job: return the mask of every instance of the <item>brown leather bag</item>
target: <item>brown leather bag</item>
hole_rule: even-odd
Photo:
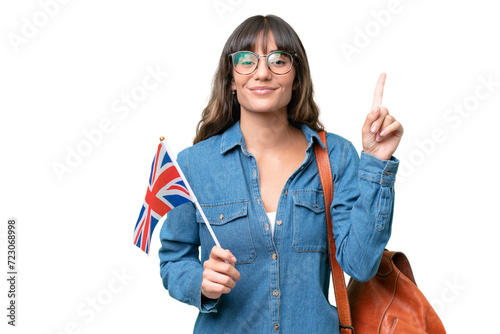
[[[340,330],[342,334],[395,334],[399,333],[410,334],[445,334],[446,332],[442,323],[435,311],[416,285],[410,265],[405,255],[400,252],[384,251],[377,274],[367,282],[359,282],[351,279],[347,288],[344,279],[344,273],[335,257],[336,246],[334,241],[330,208],[333,198],[333,184],[331,167],[328,155],[328,149],[323,150],[317,142],[314,147],[324,196],[328,234],[329,254],[335,295],[340,322]],[[326,148],[326,132],[318,133]]]

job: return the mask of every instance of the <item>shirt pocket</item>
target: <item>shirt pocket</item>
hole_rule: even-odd
[[[227,202],[212,204],[200,204],[207,219],[222,248],[230,250],[237,260],[236,264],[251,263],[255,259],[256,254],[251,235],[248,217],[248,201],[242,201],[240,202]],[[200,213],[197,208],[196,212],[197,222],[201,225],[202,235],[202,247],[205,247],[208,255],[215,243]]]
[[[293,192],[293,224],[294,228],[293,233],[293,248],[298,252],[316,252],[325,253],[327,250],[326,220],[323,194],[321,190],[298,190]]]

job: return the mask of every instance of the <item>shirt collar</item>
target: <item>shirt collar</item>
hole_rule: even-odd
[[[231,149],[238,145],[241,147],[244,152],[246,152],[246,148],[243,135],[241,131],[240,124],[239,120],[222,134],[221,143],[221,149],[220,153],[224,154]],[[314,142],[314,138],[318,142],[323,149],[326,149],[320,138],[317,132],[313,130],[305,124],[301,124],[301,129],[303,132],[308,143],[308,148],[312,146]]]
[[[308,143],[308,148],[312,146],[314,143],[314,138],[319,143],[322,148],[323,149],[327,149],[321,140],[321,139],[318,133],[306,125],[302,123],[301,128],[305,136]]]
[[[238,145],[240,145],[245,151],[245,144],[243,136],[240,127],[240,122],[239,120],[222,134],[221,143],[221,154],[225,153],[229,150]]]

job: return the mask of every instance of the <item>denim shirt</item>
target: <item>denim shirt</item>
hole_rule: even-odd
[[[259,172],[255,157],[247,151],[239,121],[222,134],[214,136],[180,152],[177,159],[222,247],[231,251],[237,260],[235,267],[240,273],[240,279],[232,290],[216,300],[201,298],[203,262],[208,259],[211,249],[215,244],[200,214],[193,203],[186,203],[170,211],[161,229],[160,271],[164,286],[173,298],[198,308],[199,312],[193,333],[340,333],[337,310],[328,301],[330,275],[324,200],[313,147],[316,140],[324,148],[317,133],[305,125],[300,126],[308,143],[305,159],[289,178],[282,190],[277,209],[274,237],[260,195]],[[394,184],[399,161],[393,157],[386,161],[362,152],[360,158],[351,142],[335,134],[327,133],[327,141],[333,176],[334,194],[331,210],[338,262],[348,275],[359,281],[366,281],[375,275],[384,249],[390,237],[394,203]]]

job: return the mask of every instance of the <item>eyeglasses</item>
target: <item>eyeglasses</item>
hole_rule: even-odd
[[[257,68],[261,57],[265,57],[266,59],[267,66],[271,72],[278,75],[282,75],[287,73],[291,70],[293,63],[293,58],[296,54],[292,55],[287,52],[276,50],[278,51],[273,51],[266,55],[261,56],[253,52],[249,51],[239,51],[231,54],[233,67],[237,73],[244,75],[248,75],[255,71]]]

